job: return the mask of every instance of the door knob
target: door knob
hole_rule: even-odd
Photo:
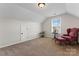
[[[20,34],[23,35],[23,33]]]

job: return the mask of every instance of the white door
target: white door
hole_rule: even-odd
[[[40,28],[38,24],[29,22],[30,23],[25,23],[21,24],[20,29],[21,27],[21,40],[25,41],[37,38],[40,31]]]
[[[28,32],[28,24],[22,24],[20,25],[21,33],[21,39],[22,41],[26,41],[29,40],[28,37],[29,33]]]

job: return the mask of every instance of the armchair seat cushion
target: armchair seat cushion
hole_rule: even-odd
[[[64,41],[62,40],[66,40],[62,37],[57,37],[57,40]]]
[[[64,38],[69,39],[73,38],[70,36],[61,36]]]
[[[59,44],[65,44],[66,40],[65,38],[64,40],[64,38],[60,36],[61,37],[58,37],[56,38],[55,43],[58,41]]]

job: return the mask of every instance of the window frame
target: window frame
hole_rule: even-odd
[[[53,27],[52,24],[54,19],[59,19],[60,21],[60,25],[59,26],[60,28],[58,33],[61,34],[61,25],[62,25],[61,21],[61,17],[55,17],[51,19],[51,32],[53,33],[54,32],[53,29],[54,25]]]

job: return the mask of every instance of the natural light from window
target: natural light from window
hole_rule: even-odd
[[[51,30],[53,34],[55,32],[60,34],[61,32],[61,19],[59,18],[55,18],[51,20]]]

